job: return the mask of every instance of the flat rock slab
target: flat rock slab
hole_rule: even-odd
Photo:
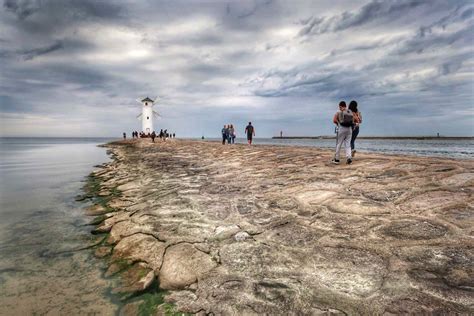
[[[108,206],[115,209],[96,231],[108,232],[107,245],[97,250],[97,255],[108,257],[112,249],[110,274],[119,272],[121,259],[133,267],[122,272],[125,282],[116,292],[144,290],[155,279],[161,288],[173,290],[166,299],[182,312],[225,314],[409,314],[474,314],[474,227],[474,161],[358,153],[352,165],[331,165],[332,151],[301,147],[225,145],[213,142],[169,140],[152,143],[148,140],[128,140],[109,144],[114,160],[94,175],[100,179],[100,193],[115,192],[107,198]],[[89,214],[101,214],[106,208],[90,207]]]

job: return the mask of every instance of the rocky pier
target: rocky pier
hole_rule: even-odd
[[[86,196],[92,198],[95,204],[87,209],[87,214],[94,216],[94,234],[101,238],[95,247],[95,254],[109,261],[106,275],[120,275],[121,282],[112,290],[119,295],[138,298],[123,306],[122,314],[185,312],[193,314],[236,315],[263,314],[429,314],[474,314],[474,198],[474,161],[358,153],[352,165],[331,165],[332,151],[305,147],[222,145],[216,142],[175,140],[152,143],[147,139],[122,141],[108,144],[113,160],[92,173],[86,186]],[[146,299],[159,292],[161,300]]]

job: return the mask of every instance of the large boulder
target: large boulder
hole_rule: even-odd
[[[173,290],[178,289],[183,289],[187,286],[196,282],[200,276],[206,273],[216,267],[217,263],[211,259],[209,255],[197,249],[193,245],[186,243],[181,243],[168,248],[165,254],[159,276],[160,288]]]

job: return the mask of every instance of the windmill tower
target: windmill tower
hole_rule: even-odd
[[[153,106],[157,98],[156,97],[154,101],[148,97],[145,98],[141,100],[136,99],[138,102],[142,104],[142,113],[137,116],[138,119],[141,115],[142,125],[142,131],[146,134],[151,133],[154,131],[153,124],[153,117],[156,116],[160,116],[157,112],[153,110]]]

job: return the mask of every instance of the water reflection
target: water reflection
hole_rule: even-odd
[[[0,315],[38,314],[96,314],[111,315],[116,313],[118,306],[109,295],[109,281],[102,278],[103,262],[94,258],[89,250],[76,250],[94,242],[94,237],[89,233],[91,228],[86,225],[89,219],[84,216],[83,209],[84,205],[74,201],[74,197],[80,192],[85,176],[93,169],[93,165],[101,163],[107,160],[105,149],[96,147],[97,143],[104,143],[106,139],[0,139],[0,278]]]

